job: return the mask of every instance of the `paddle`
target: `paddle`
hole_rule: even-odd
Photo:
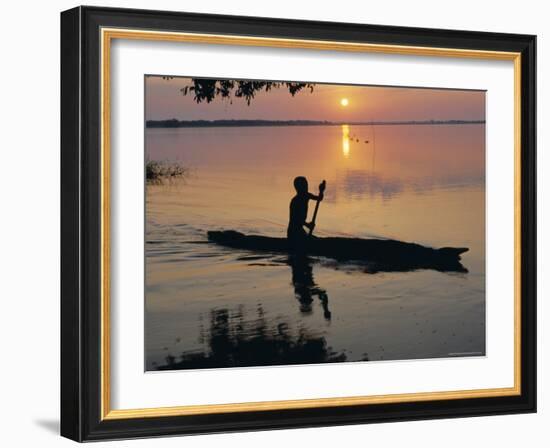
[[[320,200],[317,200],[313,216],[311,221],[312,225],[309,232],[309,236],[311,236],[313,232],[317,215],[320,203]],[[324,179],[319,186],[319,195],[321,195],[324,193],[326,186],[326,182]]]

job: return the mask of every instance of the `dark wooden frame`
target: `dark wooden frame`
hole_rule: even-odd
[[[535,144],[536,108],[536,36],[523,35],[274,19],[87,7],[79,7],[61,13],[61,345],[61,435],[79,441],[185,434],[318,426],[532,412],[536,412],[536,176]],[[100,27],[123,28],[296,39],[388,44],[411,46],[521,52],[521,381],[521,395],[514,396],[329,407],[287,410],[112,420],[101,420],[100,333],[101,329],[100,178],[101,158],[100,147]]]

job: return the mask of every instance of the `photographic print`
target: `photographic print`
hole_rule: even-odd
[[[381,361],[486,356],[485,247],[485,91],[278,81],[178,77],[167,75],[145,75],[145,362],[147,371]]]
[[[61,13],[61,435],[77,441],[120,439],[536,412],[536,36],[517,34],[107,8],[82,6]]]

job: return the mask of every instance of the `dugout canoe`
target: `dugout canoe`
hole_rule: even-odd
[[[375,270],[382,271],[402,271],[420,269],[433,269],[441,271],[468,272],[460,262],[461,254],[467,252],[469,248],[463,247],[458,248],[452,247],[432,248],[413,243],[389,239],[370,239],[339,237],[310,237],[307,246],[307,255],[330,258],[340,262],[357,262],[370,263],[377,266]],[[223,231],[209,231],[207,235],[210,242],[222,246],[230,248],[256,252],[281,253],[289,254],[289,247],[286,238],[281,238],[256,235],[248,235],[232,230]]]

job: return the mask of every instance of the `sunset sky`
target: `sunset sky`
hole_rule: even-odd
[[[252,119],[283,120],[306,120],[351,121],[436,120],[460,119],[469,120],[485,120],[485,91],[475,91],[365,86],[351,86],[331,84],[316,84],[312,94],[306,88],[292,97],[285,87],[257,94],[249,106],[243,98],[233,98],[232,104],[227,100],[217,98],[209,104],[205,102],[198,104],[194,101],[192,92],[185,97],[179,90],[190,83],[189,78],[175,78],[168,80],[158,77],[148,76],[145,81],[146,111],[146,120],[159,120],[175,118],[181,120]]]

